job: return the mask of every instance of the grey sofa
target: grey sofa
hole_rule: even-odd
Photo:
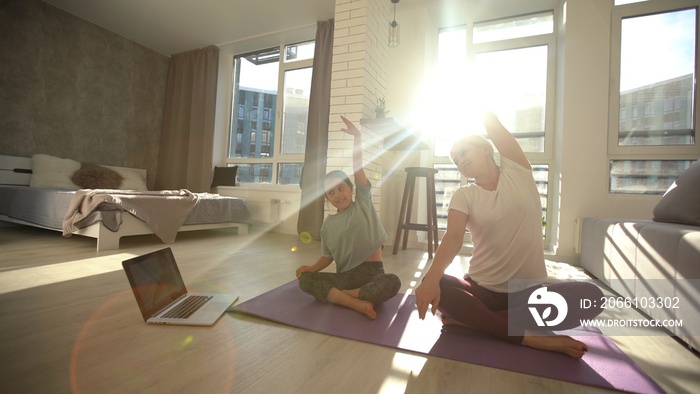
[[[650,307],[645,301],[646,306],[638,308],[654,319],[678,319],[683,321],[683,326],[670,328],[671,332],[696,350],[700,348],[700,264],[700,226],[644,220],[629,220],[606,218],[585,218],[582,224],[580,265],[623,297],[678,297],[678,309]]]
[[[669,328],[672,333],[683,340],[696,350],[700,350],[700,159],[696,161],[680,175],[661,198],[653,210],[653,220],[629,220],[605,218],[585,218],[582,223],[580,265],[624,297],[639,300],[638,308],[654,319],[671,319],[682,320],[683,326]],[[668,308],[661,307],[649,301],[651,297],[672,300],[677,297],[678,303]]]

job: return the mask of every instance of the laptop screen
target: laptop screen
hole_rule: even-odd
[[[146,320],[175,300],[187,293],[185,285],[170,248],[166,248],[124,261],[123,266],[144,319]]]

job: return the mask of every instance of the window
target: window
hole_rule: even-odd
[[[232,114],[227,164],[239,166],[238,175],[238,183],[258,183],[282,185],[298,185],[304,158],[314,47],[313,41],[299,44],[281,46],[234,57],[232,103]]]
[[[454,193],[462,184],[461,174],[453,164],[434,164],[434,168],[439,170],[435,180],[437,214],[438,220],[438,228],[444,230],[447,225],[447,213],[450,201]],[[539,192],[542,206],[543,236],[547,236],[545,232],[546,228],[549,191],[549,165],[533,165],[533,176]],[[469,182],[474,182],[470,179]]]
[[[647,1],[649,0],[615,0],[614,3],[615,6],[617,6],[634,3]]]
[[[543,235],[547,238],[545,225],[547,221],[549,202],[549,168],[552,160],[551,145],[551,99],[553,92],[555,35],[553,11],[474,23],[470,33],[466,26],[441,30],[439,34],[437,74],[439,102],[447,116],[435,118],[434,143],[434,167],[440,171],[436,174],[436,199],[438,207],[438,226],[443,230],[446,226],[447,207],[454,191],[465,181],[449,159],[449,150],[454,140],[471,132],[485,134],[477,112],[470,109],[484,106],[493,109],[507,128],[511,131],[533,164],[533,173],[541,196],[543,211]],[[461,118],[468,117],[467,123],[461,130],[455,130],[454,120],[459,113]]]
[[[681,173],[689,168],[693,164],[693,160],[610,160],[610,192],[614,193],[633,194],[663,194],[671,185]]]
[[[700,151],[696,134],[697,117],[695,80],[697,73],[697,39],[698,7],[700,3],[696,0],[683,0],[671,1],[650,0],[642,2],[616,1],[613,12],[611,36],[611,63],[612,81],[610,89],[609,129],[610,183],[609,191],[613,193],[662,194],[689,163],[687,159],[696,158]]]
[[[309,92],[311,84],[312,68],[304,68],[285,72],[284,108],[281,153],[286,154],[303,154],[305,150],[306,134],[308,117],[309,97]]]
[[[438,221],[438,229],[446,229],[447,223],[447,212],[451,198],[454,193],[461,185],[461,174],[453,164],[434,164],[434,168],[438,170],[435,180],[436,202]]]
[[[544,12],[535,14],[499,19],[491,21],[481,22],[475,23],[473,31],[474,35],[473,42],[476,44],[480,43],[500,41],[510,39],[540,35],[553,33],[553,12]]]
[[[693,117],[695,37],[696,9],[687,9],[649,15],[626,17],[621,20],[619,107],[619,111],[632,107],[643,106],[643,114],[631,120],[619,118],[617,146],[638,146],[693,145],[695,138],[692,119]],[[678,100],[680,105],[675,111],[665,103],[669,100]],[[679,127],[673,128],[674,121]]]
[[[487,102],[497,103],[500,121],[512,132],[525,152],[544,152],[545,130],[545,117],[547,90],[547,77],[548,45],[543,45],[519,48],[480,53],[476,55],[476,72],[484,87],[483,91],[489,91],[492,96]]]

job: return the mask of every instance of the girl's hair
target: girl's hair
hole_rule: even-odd
[[[352,182],[344,171],[339,170],[335,170],[326,174],[324,178],[324,184],[325,186],[325,181],[331,179],[338,179],[346,183],[351,189],[352,191],[353,186]],[[324,190],[324,195],[326,192],[326,190]]]
[[[494,148],[490,141],[482,136],[478,135],[469,135],[455,142],[452,147],[450,153],[450,158],[454,165],[455,164],[454,155],[459,147],[465,145],[471,145],[476,146],[487,151],[495,164],[494,153]]]

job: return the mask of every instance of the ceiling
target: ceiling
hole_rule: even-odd
[[[334,18],[335,0],[98,0],[44,0],[45,2],[165,55],[170,55],[212,45],[218,46],[274,32],[282,32],[305,26],[315,26],[317,21]]]
[[[315,30],[316,22],[334,18],[336,0],[43,0],[43,1],[167,56],[212,45],[223,46],[240,42],[249,39],[273,34],[282,37],[302,28]],[[436,22],[442,26],[463,23],[465,19],[483,18],[487,19],[507,15],[516,15],[549,9],[561,0],[532,0],[524,1],[502,0],[400,0],[397,12],[419,7],[430,13]]]

